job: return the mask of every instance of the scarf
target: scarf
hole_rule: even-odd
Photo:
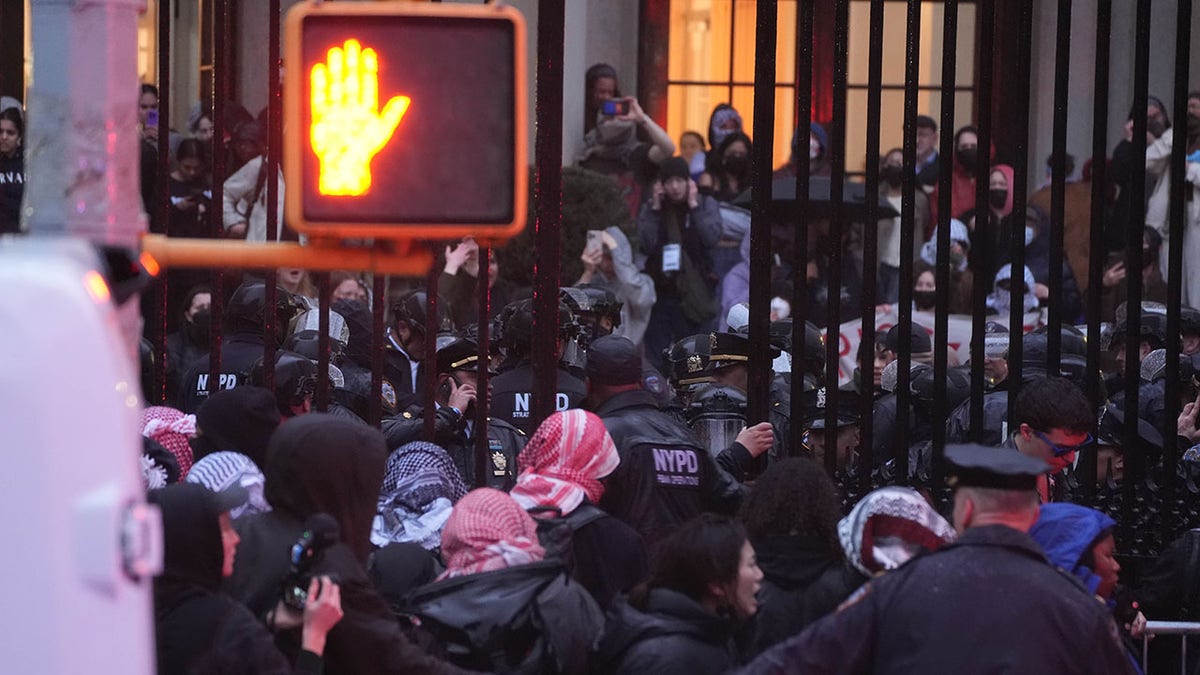
[[[951,525],[930,506],[918,492],[909,488],[884,487],[866,495],[838,525],[838,536],[848,560],[857,570],[869,577],[877,573],[897,568],[923,551],[933,551],[953,541],[956,535]]]
[[[442,532],[442,551],[447,567],[439,580],[501,569],[541,561],[546,554],[538,542],[536,522],[508,494],[491,488],[482,488],[470,492],[456,504]]]
[[[931,238],[922,245],[920,252],[920,259],[936,269],[937,263],[938,239],[938,227],[935,226]],[[957,219],[951,219],[950,224],[951,244],[957,242],[966,250],[971,245],[967,226]],[[968,259],[965,254],[961,259],[955,260],[953,252],[950,256],[951,268],[961,272],[968,267]]]
[[[1011,264],[1007,264],[998,271],[995,279],[996,283],[993,292],[987,296],[987,306],[993,309],[1002,317],[1006,317],[1010,311],[1012,299],[1012,291],[999,288],[999,282],[1011,278],[1012,269]],[[1035,280],[1029,268],[1025,266],[1023,279],[1026,289],[1022,297],[1023,307],[1023,312],[1028,313],[1034,310],[1039,306],[1039,301],[1033,291]]]
[[[443,528],[450,516],[453,505],[467,493],[467,488],[452,460],[442,447],[427,442],[412,442],[400,447],[388,458],[376,516],[372,523],[371,542],[381,547],[393,542],[415,542],[429,551],[440,547]]]
[[[268,512],[272,509],[263,494],[266,479],[259,467],[246,455],[230,451],[219,451],[202,458],[194,464],[185,481],[202,485],[215,493],[222,493],[232,486],[236,485],[246,489],[248,496],[246,503],[229,510],[230,518],[234,520],[244,516]]]
[[[598,504],[605,488],[599,480],[615,472],[620,460],[615,445],[600,418],[590,412],[573,409],[553,414],[541,424],[518,457],[519,476],[511,492],[512,497],[524,510],[546,505],[557,507],[564,516],[575,510],[585,498]]]
[[[637,135],[637,125],[630,120],[608,119],[602,115],[598,115],[597,125],[584,136],[584,147],[578,159],[579,163],[595,158],[617,160],[627,165],[629,157],[638,144]]]
[[[180,410],[163,406],[152,406],[143,411],[140,423],[142,435],[156,441],[175,456],[180,466],[180,479],[185,478],[193,465],[193,454],[188,440],[196,434],[196,423],[194,415],[186,415]]]

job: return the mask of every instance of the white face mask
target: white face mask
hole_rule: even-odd
[[[810,140],[809,155],[810,160],[819,158],[821,147],[819,142],[815,140]]]
[[[1024,233],[1025,245],[1028,246],[1033,240],[1035,235],[1035,231],[1032,227],[1026,226],[1024,229]]]

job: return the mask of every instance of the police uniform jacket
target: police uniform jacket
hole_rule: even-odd
[[[383,408],[386,414],[398,414],[416,402],[414,393],[420,385],[424,372],[424,363],[417,366],[416,382],[413,381],[412,360],[407,354],[396,348],[388,339],[384,353],[383,384],[381,394],[383,401]]]
[[[482,485],[506,491],[514,485],[517,472],[517,457],[528,439],[523,432],[502,420],[489,417],[487,473]],[[468,432],[468,419],[451,408],[443,405],[434,412],[434,442],[445,449],[452,459],[464,481],[469,485],[475,485],[475,444],[474,435]],[[389,449],[394,450],[407,443],[424,438],[424,408],[414,405],[396,417],[383,420],[381,428]]]
[[[742,486],[718,466],[710,454],[699,445],[686,425],[660,410],[654,395],[642,389],[618,393],[596,409],[613,439],[622,461],[608,481],[600,506],[636,529],[648,543],[655,541],[680,524],[704,511],[734,513],[741,502]]]
[[[221,367],[220,380],[215,388],[209,384],[210,359],[206,356],[193,363],[181,381],[181,390],[179,396],[180,408],[186,413],[194,414],[213,390],[220,389],[229,389],[246,382],[251,367],[264,356],[264,343],[261,334],[237,332],[225,337],[221,345]]]
[[[746,673],[1046,673],[1092,675],[1133,672],[1108,609],[1069,575],[1049,565],[1037,544],[1025,533],[1000,525],[970,528],[954,543],[873,580],[849,599],[839,612],[816,623],[801,633],[766,652],[742,671]]]
[[[536,430],[530,419],[534,375],[533,366],[529,360],[522,360],[513,368],[490,379],[492,393],[489,405],[489,411],[494,418],[505,421],[528,435]],[[582,407],[587,391],[584,381],[560,367],[557,374],[557,390],[555,410],[560,411]]]

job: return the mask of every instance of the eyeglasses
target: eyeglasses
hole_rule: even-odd
[[[1049,439],[1044,433],[1034,430],[1034,434],[1043,442],[1051,448],[1052,452],[1055,457],[1062,457],[1076,452],[1092,445],[1095,441],[1094,437],[1089,433],[1083,442],[1078,444],[1069,446],[1060,446]]]

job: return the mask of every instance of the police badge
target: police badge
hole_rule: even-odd
[[[698,354],[693,354],[687,358],[686,363],[687,373],[693,373],[702,370],[703,366],[703,362],[701,356]]]
[[[491,452],[491,459],[493,466],[493,475],[500,476],[506,475],[507,465],[507,457],[502,452],[496,451]]]

